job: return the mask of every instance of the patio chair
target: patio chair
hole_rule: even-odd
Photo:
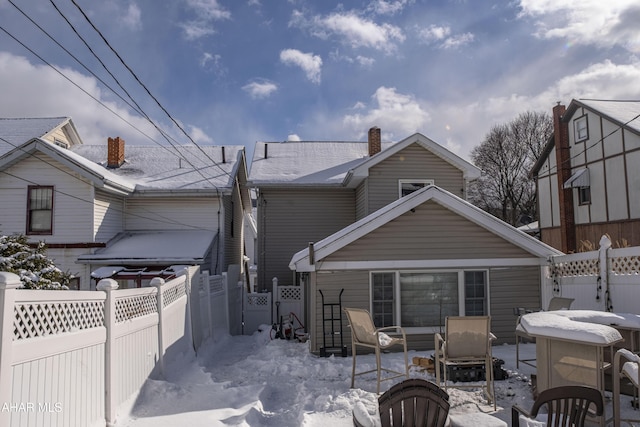
[[[519,427],[521,416],[533,420],[538,416],[541,408],[546,408],[546,426],[551,427],[580,427],[584,426],[587,415],[591,414],[597,416],[602,416],[604,411],[604,401],[601,391],[591,387],[571,385],[572,386],[563,386],[547,389],[541,392],[533,404],[531,411],[527,411],[516,404],[512,406],[512,427]],[[592,405],[596,407],[591,411]]]
[[[638,391],[640,387],[640,357],[627,349],[620,349],[615,353],[612,379],[613,383],[613,392],[614,426],[620,426],[622,421],[640,423],[640,418],[630,419],[622,419],[621,416],[620,383],[622,380],[630,382],[633,388],[632,403],[637,402],[638,396]]]
[[[536,359],[520,359],[519,344],[525,339],[529,341],[534,341],[535,339],[528,334],[520,324],[520,317],[525,314],[533,312],[535,310],[528,310],[520,307],[514,309],[514,313],[518,316],[515,330],[516,346],[516,368],[519,368],[520,361],[521,362],[535,368],[537,366],[533,363]],[[569,310],[574,300],[573,298],[559,297],[552,297],[548,306],[547,311],[552,311],[564,309]]]
[[[352,352],[352,375],[351,388],[353,388],[355,383],[355,377],[373,372],[377,372],[377,393],[380,393],[380,382],[404,376],[409,379],[409,371],[406,335],[404,329],[398,326],[392,326],[380,328],[375,327],[370,314],[367,310],[354,308],[344,308],[351,330]],[[381,360],[381,352],[397,345],[402,345],[404,353],[404,372],[397,371],[387,368],[382,367]],[[369,348],[374,350],[376,359],[376,369],[356,373],[356,359],[358,346]],[[391,337],[385,332],[399,332],[401,337]],[[382,377],[382,371],[390,375]]]
[[[461,367],[468,367],[484,365],[485,371],[482,388],[490,404],[493,403],[494,410],[497,409],[494,391],[493,370],[493,362],[491,346],[491,341],[496,338],[490,331],[491,320],[489,316],[471,316],[459,317],[447,316],[445,320],[445,339],[439,333],[435,333],[436,379],[437,385],[444,386],[446,391],[448,387],[465,388],[479,388],[476,384],[449,385],[449,368],[454,366]]]
[[[396,384],[378,398],[381,427],[419,426],[424,427],[443,427],[446,423],[450,407],[448,393],[433,383],[421,378],[411,378]],[[355,427],[363,427],[363,425],[354,414],[353,420]]]

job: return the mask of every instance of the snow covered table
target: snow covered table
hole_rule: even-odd
[[[558,311],[529,313],[522,316],[520,323],[528,334],[536,338],[537,378],[536,383],[538,392],[554,387],[566,385],[584,385],[596,388],[604,394],[605,386],[605,370],[610,366],[605,357],[605,349],[611,353],[608,360],[612,360],[614,346],[624,340],[617,328],[640,331],[640,316],[633,314],[620,314],[588,310],[562,310]]]

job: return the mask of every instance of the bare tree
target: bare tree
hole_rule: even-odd
[[[535,183],[527,176],[553,131],[553,124],[551,116],[545,113],[527,111],[508,123],[493,126],[480,145],[473,149],[471,155],[472,160],[483,172],[481,177],[471,185],[469,196],[470,201],[484,210],[513,225],[520,225],[536,218]]]

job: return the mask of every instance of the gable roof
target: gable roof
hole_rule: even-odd
[[[416,143],[445,161],[463,172],[463,178],[469,181],[479,178],[481,174],[481,170],[474,165],[458,156],[444,147],[425,136],[419,133],[415,133],[390,147],[365,160],[351,170],[346,178],[347,184],[354,185],[360,182],[368,176],[369,169],[401,151],[410,145]]]
[[[49,118],[0,118],[0,156],[29,141],[35,138],[40,138],[45,139],[56,130],[64,128],[65,132],[71,141],[71,145],[81,144],[80,138],[73,122],[70,117],[53,117]]]
[[[337,232],[313,244],[314,264],[310,264],[309,253],[309,248],[300,251],[293,255],[289,267],[299,272],[315,271],[315,262],[321,260],[407,212],[428,201],[432,201],[459,215],[530,253],[533,257],[544,258],[562,253],[504,222],[449,192],[436,186],[431,185],[399,199]]]
[[[367,177],[369,169],[410,145],[416,143],[462,171],[465,179],[470,180],[479,178],[481,170],[420,133],[416,133],[397,143],[382,142],[381,152],[369,157],[368,142],[327,141],[277,142],[257,142],[255,148],[250,171],[249,182],[255,186],[316,186],[353,187]]]
[[[584,107],[606,118],[616,124],[636,134],[640,134],[640,100],[607,100],[585,99],[575,100],[574,98],[571,102],[562,118],[563,121],[568,122],[579,107]]]
[[[113,173],[109,170],[67,149],[60,147],[38,138],[35,138],[17,147],[0,157],[0,170],[5,169],[27,157],[31,156],[37,152],[43,153],[94,183],[97,187],[123,194],[131,193],[134,189],[135,185],[132,181],[117,175]]]
[[[578,108],[583,107],[605,118],[623,128],[640,135],[640,100],[617,100],[573,99],[560,119],[567,124],[573,117]],[[543,149],[539,157],[534,164],[529,175],[533,177],[537,176],[544,163],[555,147],[555,140],[552,134],[547,143]]]
[[[125,145],[125,163],[119,167],[106,169],[112,173],[135,183],[135,193],[181,192],[183,194],[191,193],[214,192],[228,194],[234,187],[239,168],[245,168],[244,146],[208,146],[182,145],[173,147],[163,146],[151,146]],[[102,167],[107,165],[107,145],[82,145],[72,148],[73,152]]]
[[[368,142],[330,141],[287,141],[283,142],[256,142],[248,181],[254,186],[273,186],[288,185],[311,186],[341,186],[348,172],[368,157]],[[393,143],[382,143],[382,149],[389,147]]]

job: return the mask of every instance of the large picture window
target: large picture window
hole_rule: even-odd
[[[372,294],[372,313],[376,327],[399,325],[405,328],[420,328],[425,332],[438,330],[444,324],[445,316],[472,315],[487,315],[487,278],[486,271],[396,271],[394,272],[375,272],[371,274]]]
[[[53,206],[53,195],[54,191],[52,186],[28,186],[27,214],[27,234],[52,234]]]

